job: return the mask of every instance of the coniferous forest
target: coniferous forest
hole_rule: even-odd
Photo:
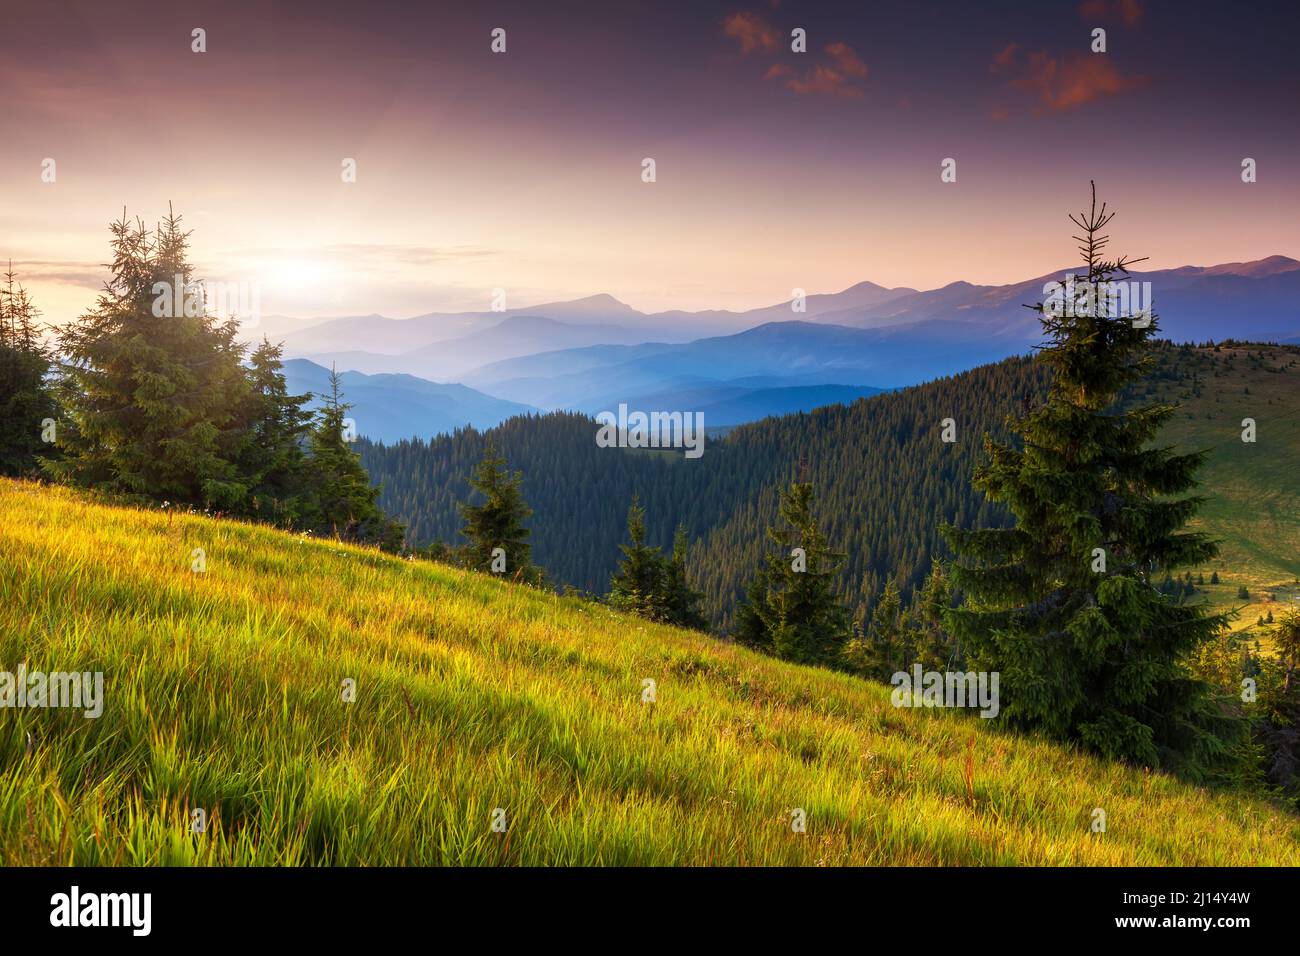
[[[595,421],[586,416],[562,412],[514,419],[491,431],[490,439],[524,478],[523,491],[532,511],[534,557],[558,583],[598,595],[605,592],[625,538],[625,516],[634,494],[644,508],[647,541],[668,550],[679,522],[707,559],[693,561],[692,577],[704,593],[707,616],[722,630],[730,626],[749,575],[768,546],[764,530],[777,518],[779,489],[803,473],[816,490],[827,537],[848,553],[835,593],[861,617],[893,577],[905,595],[924,580],[932,555],[947,553],[938,534],[941,522],[995,524],[1008,520],[1005,510],[986,501],[969,483],[984,431],[1001,432],[1006,416],[1045,393],[1045,371],[1022,357],[914,388],[738,427],[722,439],[709,442],[702,457],[687,461],[679,453],[632,450],[611,453],[594,445]],[[457,505],[468,492],[467,477],[484,452],[490,436],[466,429],[453,435],[386,446],[364,441],[357,444],[365,467],[380,488],[384,510],[405,520],[412,543],[456,542],[460,523]],[[942,420],[955,418],[959,441],[941,442]]]

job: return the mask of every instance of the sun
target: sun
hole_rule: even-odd
[[[280,291],[303,290],[317,285],[325,278],[325,269],[319,262],[305,258],[287,258],[268,263],[267,274],[268,284]]]

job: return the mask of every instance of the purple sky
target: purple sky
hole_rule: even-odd
[[[260,283],[263,312],[305,316],[487,309],[493,288],[507,289],[509,307],[606,291],[641,309],[749,308],[788,299],[792,288],[832,292],[861,280],[929,289],[957,279],[996,284],[1039,275],[1074,260],[1067,213],[1085,203],[1089,178],[1116,209],[1114,249],[1151,258],[1152,268],[1300,254],[1300,168],[1296,4],[1203,4],[1094,0],[1078,3],[473,3],[192,3],[10,2],[0,40],[0,81],[8,120],[0,144],[0,258],[11,258],[51,320],[62,321],[89,307],[105,275],[107,223],[123,209],[152,223],[172,202],[194,231],[192,255],[204,278]],[[940,182],[940,161],[957,159],[957,182]],[[1094,27],[1107,30],[1107,53],[1089,51]],[[207,30],[207,53],[190,52],[193,28]],[[1258,182],[1241,182],[1243,158],[1258,161]],[[490,52],[492,28],[506,29],[506,53]],[[807,30],[807,53],[790,51],[793,28]],[[357,160],[357,182],[341,182],[343,159]],[[643,158],[655,158],[657,182],[641,182]],[[56,182],[41,182],[43,159],[56,160]]]

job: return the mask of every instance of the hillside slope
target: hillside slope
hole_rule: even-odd
[[[892,708],[887,690],[841,675],[776,662],[699,635],[641,623],[601,608],[442,567],[232,522],[95,505],[65,491],[0,480],[0,669],[104,671],[106,704],[98,720],[65,710],[0,710],[0,864],[1245,864],[1300,864],[1300,820],[1242,795],[1206,792],[1155,774],[1135,772],[992,729],[976,717]],[[189,810],[208,809],[206,834],[189,833]],[[791,832],[791,808],[807,811],[807,833]],[[508,831],[493,834],[490,823],[495,807],[505,810]],[[1096,807],[1107,812],[1107,833],[1089,832]],[[646,678],[656,680],[657,704],[640,703]],[[356,679],[356,703],[341,701],[340,682]],[[190,571],[195,547],[206,552],[206,572]]]
[[[1197,491],[1207,499],[1191,526],[1211,533],[1220,543],[1220,557],[1192,573],[1207,580],[1197,593],[1218,610],[1239,609],[1234,628],[1258,633],[1257,618],[1300,599],[1300,383],[1300,349],[1294,346],[1242,345],[1215,349],[1171,349],[1161,370],[1148,381],[1145,399],[1179,404],[1179,410],[1163,431],[1162,439],[1183,448],[1209,451]],[[1244,442],[1242,422],[1248,418],[1256,422],[1255,442]],[[1247,587],[1248,598],[1237,597],[1240,586]],[[1209,583],[1213,573],[1218,575],[1219,584]]]

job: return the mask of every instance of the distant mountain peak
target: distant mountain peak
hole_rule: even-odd
[[[588,304],[601,307],[611,307],[633,311],[632,307],[611,295],[607,293],[599,293],[574,300],[570,303],[574,305],[581,304]]]
[[[550,317],[561,316],[565,318],[573,318],[589,316],[602,317],[613,317],[621,315],[640,315],[637,310],[607,293],[600,293],[576,299],[542,304],[525,308],[515,308],[508,311],[513,314],[541,314]]]
[[[1258,260],[1220,264],[1202,269],[1202,273],[1208,275],[1234,275],[1255,278],[1292,271],[1300,268],[1300,261],[1283,255],[1273,255]]]

